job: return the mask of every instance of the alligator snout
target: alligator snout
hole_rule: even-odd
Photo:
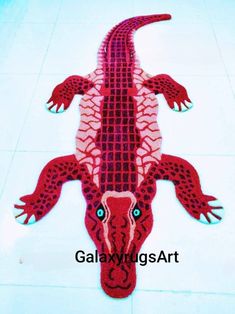
[[[136,275],[135,264],[133,263],[125,264],[127,263],[121,263],[121,264],[117,266],[117,264],[112,263],[110,264],[102,264],[101,267],[101,283],[102,287],[107,294],[112,297],[119,298],[123,298],[128,296],[133,290],[135,286],[136,282]]]
[[[119,298],[127,297],[134,289],[136,282],[136,265],[135,257],[151,229],[152,223],[152,216],[150,211],[139,208],[137,199],[133,193],[129,191],[118,192],[114,191],[107,191],[101,196],[100,205],[87,213],[86,225],[89,232],[96,245],[99,254],[101,266],[101,284],[104,290],[109,296]],[[145,228],[148,223],[149,229]]]

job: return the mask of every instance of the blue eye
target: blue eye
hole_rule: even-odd
[[[103,208],[98,208],[96,212],[97,217],[101,220],[103,220],[104,216],[105,216],[105,212]]]
[[[135,219],[138,219],[141,215],[141,210],[139,208],[135,208],[132,212],[133,215]]]

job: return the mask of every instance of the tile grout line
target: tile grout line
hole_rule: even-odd
[[[15,154],[13,151],[12,153],[9,164],[7,168],[6,174],[4,179],[3,182],[2,186],[0,190],[0,201],[3,194],[5,188],[9,173],[10,173],[11,165],[12,165]]]
[[[132,292],[131,297],[131,313],[134,314],[134,296]]]
[[[28,107],[25,114],[21,129],[20,129],[18,137],[15,146],[14,150],[12,151],[13,153],[10,161],[2,187],[0,191],[0,198],[2,197],[8,178],[10,171],[16,152],[17,152],[17,148],[19,144],[20,138],[22,134],[25,124],[26,121],[28,117],[32,104],[39,81],[42,71],[46,58],[51,42],[52,38],[54,34],[58,19],[61,9],[63,0],[60,0],[60,4],[58,8],[58,12],[57,13],[56,18],[53,24],[54,24],[49,38],[47,47],[44,54],[39,71],[37,74],[36,80],[29,103]],[[20,22],[19,25],[24,23]]]
[[[0,200],[2,196],[4,191],[7,180],[11,167],[14,157],[14,149],[13,151],[8,151],[13,153],[11,156],[10,161],[8,165],[5,177],[3,181],[3,183],[0,190]],[[14,32],[14,38],[15,38],[19,30],[19,26],[21,25],[21,22],[17,21],[13,23],[17,25],[17,29]],[[1,72],[0,74],[1,76]],[[36,85],[36,82],[35,83]],[[34,90],[33,91],[34,93]]]
[[[46,48],[41,64],[37,77],[35,85],[30,102],[30,104],[27,111],[25,115],[25,119],[24,119],[22,127],[19,133],[19,134],[15,147],[15,151],[17,151],[17,146],[18,148],[20,138],[22,134],[24,126],[29,114],[30,108],[31,110],[33,100],[35,95],[36,88],[38,87],[39,80],[42,73],[43,65],[44,67],[45,61],[49,50],[50,44],[51,46],[51,41],[55,32],[56,27],[57,25],[58,19],[61,9],[62,4],[62,0],[60,0],[60,3],[55,21],[49,38],[47,47]]]
[[[71,151],[66,150],[32,150],[22,149],[18,150],[4,149],[0,149],[0,154],[1,152],[10,153],[43,153],[41,154],[48,153],[52,153],[71,154]],[[211,153],[206,154],[208,153],[203,154],[197,153],[185,153],[183,152],[179,153],[173,154],[178,156],[197,157],[212,157],[221,158],[219,157],[226,158],[233,158],[235,157],[235,153],[228,154],[224,153],[225,154]]]
[[[221,291],[221,292],[210,291],[206,291],[178,290],[173,290],[163,289],[165,290],[159,289],[141,289],[135,288],[135,292],[134,293],[139,292],[160,293],[184,294],[189,295],[215,295],[222,296],[235,297],[235,292],[225,292]],[[63,289],[92,290],[103,291],[101,287],[90,287],[62,285],[52,285],[34,284],[36,285],[30,284],[19,284],[9,283],[3,284],[5,283],[0,283],[0,287],[8,287],[33,288],[37,289],[38,288],[44,288]],[[133,298],[133,294],[131,296],[132,300]],[[133,299],[131,302],[133,306]]]
[[[137,287],[136,291],[142,292],[146,292],[165,293],[179,294],[196,295],[213,295],[235,297],[235,292],[223,292],[207,291],[203,291],[179,290],[169,290],[151,289],[138,289]]]
[[[175,76],[180,77],[188,78],[195,77],[201,77],[205,78],[216,77],[216,78],[227,77],[227,73],[223,74],[186,74],[176,73]],[[14,75],[25,76],[29,76],[38,75],[38,72],[25,72],[21,73],[17,72],[0,72],[0,76],[10,76]],[[39,74],[47,76],[49,75],[52,76],[60,76],[69,75],[72,73],[68,72],[45,72]],[[234,76],[235,76],[235,75],[231,75]],[[86,73],[87,75],[87,72]]]
[[[235,92],[233,88],[229,72],[228,71],[227,67],[224,60],[221,47],[219,43],[218,39],[214,25],[214,24],[211,18],[207,4],[207,2],[208,1],[204,0],[205,8],[206,9],[209,20],[209,22],[211,26],[213,33],[214,38],[216,43],[221,60],[224,68],[229,85],[231,89],[234,100],[235,100]]]

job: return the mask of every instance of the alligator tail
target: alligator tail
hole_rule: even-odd
[[[170,14],[157,14],[155,15],[139,16],[127,19],[121,22],[111,29],[106,36],[101,45],[98,54],[98,61],[99,65],[104,65],[105,62],[108,65],[114,63],[131,63],[135,62],[136,58],[133,40],[133,36],[135,31],[141,27],[148,24],[152,23],[172,19]]]

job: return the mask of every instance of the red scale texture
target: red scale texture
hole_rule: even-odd
[[[81,158],[74,154],[53,159],[45,166],[40,175],[35,191],[31,194],[19,198],[23,203],[15,206],[15,216],[18,222],[25,224],[30,224],[41,219],[54,207],[58,200],[64,183],[73,180],[82,180],[82,191],[87,203],[85,222],[87,229],[97,248],[99,254],[125,254],[130,257],[135,257],[152,228],[153,220],[151,204],[156,192],[156,180],[171,180],[175,186],[177,197],[188,213],[194,218],[204,223],[214,223],[220,221],[222,216],[222,208],[216,198],[202,194],[198,174],[191,164],[181,158],[164,154],[160,154],[154,159],[150,153],[143,157],[150,147],[152,152],[160,150],[158,144],[161,137],[156,122],[152,120],[157,114],[151,112],[157,107],[157,103],[151,103],[151,95],[162,93],[166,99],[169,107],[177,111],[184,111],[191,108],[190,100],[184,87],[165,74],[148,77],[139,67],[139,62],[135,53],[133,41],[133,33],[139,28],[149,23],[171,19],[169,14],[136,17],[125,20],[114,27],[105,38],[99,51],[99,65],[96,71],[85,78],[77,75],[71,76],[62,83],[56,86],[49,101],[48,109],[56,113],[68,109],[75,94],[84,95],[82,107],[81,121],[83,125],[77,138],[81,149],[79,153]],[[136,277],[135,262],[128,260],[114,261],[101,263],[101,284],[105,292],[111,297],[120,298],[126,297],[132,293],[136,283]],[[141,161],[150,167],[143,174],[140,181]],[[89,160],[85,154],[89,147],[93,154]],[[97,162],[94,168],[91,163],[92,158]],[[97,98],[102,99],[99,106]],[[98,180],[93,179],[97,176]]]

